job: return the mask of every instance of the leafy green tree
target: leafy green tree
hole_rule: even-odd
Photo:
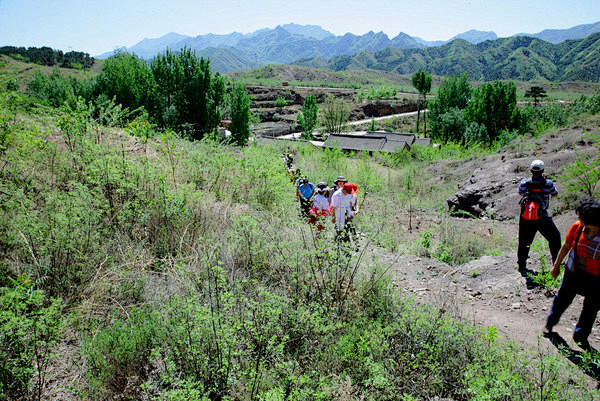
[[[108,99],[116,98],[117,103],[120,103],[124,108],[135,109],[143,106],[149,110],[153,110],[156,90],[156,84],[151,69],[145,61],[134,54],[130,54],[125,52],[119,52],[104,61],[102,70],[97,79],[97,87],[101,96],[105,96]]]
[[[216,132],[221,120],[221,108],[225,100],[225,86],[224,79],[217,72],[214,77],[210,69],[209,60],[202,58],[198,58],[192,50],[185,48],[175,55],[168,49],[164,55],[159,55],[151,64],[151,68],[160,96],[159,106],[156,114],[161,125],[179,129],[184,124],[191,126],[190,135],[193,139],[201,139],[205,134]]]
[[[525,96],[525,97],[534,98],[534,105],[536,105],[539,103],[539,99],[547,97],[546,91],[543,87],[539,86],[533,86],[528,90],[526,91]]]
[[[181,74],[181,66],[175,54],[168,48],[164,54],[157,55],[150,65],[153,76],[157,86],[157,91],[159,95],[157,101],[157,108],[155,112],[157,120],[161,126],[170,127],[175,127],[179,120],[179,116],[174,101],[175,93],[178,87],[178,78]]]
[[[194,125],[193,139],[200,139],[206,133],[214,132],[218,127],[221,121],[221,114],[220,110],[225,98],[225,88],[223,79],[217,73],[213,79],[208,59],[198,59],[192,50],[185,48],[178,54],[182,74],[179,81],[179,88],[177,92],[176,101],[182,121]]]
[[[419,97],[417,105],[417,115],[416,132],[419,133],[420,108],[421,102],[421,97],[423,97],[423,104],[426,100],[426,96],[431,90],[432,77],[423,68],[415,72],[412,76],[412,80],[413,86],[417,89],[419,93]]]
[[[438,92],[434,99],[429,102],[429,110],[431,126],[431,138],[443,142],[458,142],[463,140],[463,132],[457,131],[467,126],[463,116],[458,116],[458,113],[462,114],[462,110],[466,108],[472,93],[472,87],[465,72],[460,76],[453,75],[442,79]]]
[[[509,129],[523,130],[524,126],[524,117],[516,106],[516,87],[513,82],[507,83],[496,81],[492,83],[485,83],[474,90],[472,98],[465,110],[466,119],[470,122],[474,122],[480,125],[485,126],[490,143],[496,141],[502,130]]]
[[[344,101],[333,96],[328,96],[325,101],[323,110],[321,116],[321,122],[326,133],[341,133],[343,130],[350,114],[350,108]]]
[[[250,129],[251,116],[250,107],[250,99],[246,88],[241,84],[234,84],[234,85],[229,96],[229,114],[231,121],[230,127],[231,135],[231,139],[233,143],[239,146],[246,145],[251,134]]]
[[[302,126],[302,137],[306,139],[314,139],[313,133],[316,126],[318,122],[318,114],[319,110],[315,95],[308,95],[303,102],[302,111],[298,114],[297,119],[298,123]]]

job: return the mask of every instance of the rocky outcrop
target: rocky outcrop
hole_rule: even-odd
[[[518,186],[521,179],[529,177],[529,166],[532,160],[539,158],[545,161],[546,171],[550,179],[555,179],[557,172],[561,171],[562,167],[573,162],[576,156],[572,149],[564,149],[556,152],[509,159],[504,155],[496,155],[488,157],[484,162],[482,167],[477,168],[466,181],[459,184],[457,192],[447,199],[448,210],[453,213],[478,218],[490,218],[500,220],[505,220],[518,217],[520,212]],[[564,189],[564,184],[555,180],[555,185],[560,194]]]

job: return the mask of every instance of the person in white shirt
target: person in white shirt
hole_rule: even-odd
[[[348,182],[346,178],[343,176],[338,176],[336,180],[334,181],[334,185],[330,190],[328,198],[329,198],[329,202],[331,203],[331,200],[334,193],[343,186],[343,184]]]
[[[324,227],[323,223],[325,222],[329,215],[329,200],[325,195],[329,189],[328,187],[322,188],[318,187],[316,190],[316,194],[313,199],[313,205],[309,212],[309,223],[316,225],[318,231],[322,231]]]
[[[329,201],[324,195],[328,189],[324,188],[321,188],[317,189],[317,194],[313,199],[313,207],[317,209],[318,210],[329,210]]]
[[[346,183],[333,194],[331,201],[331,207],[332,221],[335,225],[337,233],[336,238],[344,242],[349,242],[349,236],[345,228],[347,219],[352,217],[353,213],[351,208],[352,204],[352,188],[351,184]]]

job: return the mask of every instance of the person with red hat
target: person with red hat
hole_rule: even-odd
[[[358,204],[358,195],[359,191],[356,184],[350,184],[351,188],[351,207],[352,215],[348,217],[346,224],[346,229],[348,233],[351,237],[354,242],[355,246],[358,247],[358,237],[356,233],[356,229],[353,218],[357,214],[359,209]]]
[[[345,182],[333,195],[331,201],[331,211],[332,221],[334,224],[337,232],[336,239],[344,242],[348,242],[350,238],[346,229],[346,224],[349,218],[353,217],[352,206],[352,184]]]

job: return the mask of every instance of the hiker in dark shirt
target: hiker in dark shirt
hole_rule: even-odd
[[[517,257],[518,269],[522,271],[526,270],[526,262],[528,258],[530,247],[534,239],[535,235],[538,231],[548,241],[553,263],[555,261],[561,247],[561,240],[560,233],[547,211],[550,197],[555,197],[559,194],[552,181],[546,178],[544,174],[544,163],[540,160],[535,160],[531,163],[530,170],[533,177],[521,180],[518,191],[522,197],[521,202],[521,214],[519,220],[518,245]]]

